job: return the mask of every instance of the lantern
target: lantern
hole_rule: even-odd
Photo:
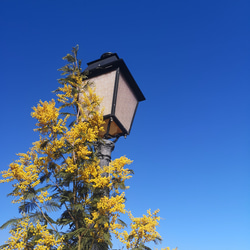
[[[119,58],[117,54],[108,52],[102,55],[100,59],[87,63],[88,66],[85,71],[88,77],[88,80],[94,84],[96,94],[102,98],[101,108],[104,109],[105,132],[100,135],[104,138],[111,138],[129,135],[136,111],[139,102],[145,100],[145,98],[134,79],[123,60]]]

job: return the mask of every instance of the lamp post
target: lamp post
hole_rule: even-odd
[[[97,155],[100,160],[100,167],[109,165],[111,158],[111,154],[114,148],[114,144],[120,136],[125,136],[129,135],[134,118],[139,102],[145,100],[145,98],[123,60],[119,58],[117,54],[109,52],[103,54],[100,59],[87,63],[88,66],[85,70],[89,81],[93,83],[97,95],[102,98],[100,108],[104,110],[104,131],[100,135],[101,139],[96,145]],[[94,244],[91,250],[99,250],[98,246]],[[103,190],[103,195],[109,196],[108,190]]]

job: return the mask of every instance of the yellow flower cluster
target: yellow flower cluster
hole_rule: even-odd
[[[121,157],[116,159],[110,162],[109,166],[103,167],[103,173],[108,173],[109,176],[112,177],[112,188],[116,191],[114,192],[119,193],[118,186],[117,186],[114,184],[118,182],[124,184],[125,182],[125,180],[132,178],[131,171],[127,168],[125,168],[125,165],[128,165],[132,163],[132,161],[126,157],[124,156]],[[129,188],[128,186],[125,188]]]
[[[3,250],[23,250],[27,249],[42,250],[50,250],[52,246],[53,247],[57,247],[57,250],[62,250],[63,248],[63,242],[64,238],[62,237],[61,237],[57,239],[56,238],[53,234],[50,234],[48,230],[46,225],[42,226],[38,221],[35,226],[33,223],[29,223],[29,219],[28,217],[24,217],[17,225],[16,229],[12,230],[9,231],[11,235],[6,243],[8,246],[3,248]],[[34,236],[38,236],[36,241],[32,241],[29,239],[30,235]]]
[[[82,76],[80,72],[73,74],[71,74],[67,79],[67,83],[64,83],[64,86],[58,88],[58,91],[61,91],[62,93],[57,94],[58,99],[57,100],[62,103],[65,104],[70,104],[68,103],[76,104],[78,103],[79,95],[83,90],[83,81]]]
[[[35,152],[33,148],[32,150],[26,153],[17,154],[20,158],[14,162],[9,165],[9,169],[6,171],[2,171],[1,173],[4,179],[0,180],[0,183],[14,181],[18,182],[12,185],[16,188],[17,192],[13,193],[13,196],[20,196],[19,200],[15,202],[19,202],[23,200],[23,194],[28,191],[29,188],[33,188],[39,184],[40,182],[38,177],[41,170],[38,166],[34,164],[34,162],[37,158],[37,154]]]
[[[124,166],[132,163],[132,161],[124,156],[121,157],[116,159],[110,162],[109,170],[112,174],[114,178],[119,179],[122,181],[129,179],[133,176],[130,175],[130,171],[128,169],[124,168]]]
[[[38,221],[37,224],[34,226],[31,222],[29,230],[34,233],[32,234],[35,235],[39,235],[41,239],[37,240],[34,250],[50,250],[52,246],[55,247],[57,247],[57,250],[62,250],[63,248],[63,242],[64,238],[62,237],[61,237],[58,239],[56,239],[54,235],[49,233],[49,232],[46,225],[42,227]]]
[[[46,145],[48,145],[48,148],[47,146],[45,150],[44,148],[44,153],[49,156],[50,154],[51,151],[52,153],[50,157],[53,159],[56,159],[54,155],[54,153],[55,153],[62,148],[66,146],[65,139],[66,138],[62,137],[60,139],[56,138]]]
[[[47,196],[49,195],[47,191],[41,191],[41,194],[37,196],[38,201],[41,203],[43,203],[52,199],[53,198]]]
[[[91,128],[99,134],[99,133],[104,131],[103,111],[101,110],[100,109],[101,98],[99,98],[96,94],[93,88],[89,86],[88,82],[85,82],[82,84],[86,86],[81,89],[79,96],[79,98],[78,105],[82,121],[88,122],[89,124],[89,128]]]
[[[64,104],[69,102],[70,100],[71,97],[72,99],[72,86],[68,84],[64,84],[64,87],[61,87],[57,89],[62,92],[64,93],[62,94],[57,94],[58,100],[60,102]]]
[[[92,218],[85,218],[85,221],[89,227],[92,226],[97,230],[95,233],[95,237],[98,237],[101,241],[103,238],[103,234],[105,229],[109,229],[114,230],[123,228],[121,227],[123,226],[117,223],[117,218],[122,214],[120,213],[125,214],[126,210],[125,209],[125,194],[123,193],[120,195],[118,195],[114,197],[109,197],[105,196],[101,198],[99,202],[97,204],[97,210],[91,213]],[[105,216],[109,219],[109,223],[107,222],[103,224],[100,218],[102,217]]]
[[[16,249],[20,250],[25,249],[27,243],[28,233],[28,229],[27,231],[29,219],[28,218],[24,218],[23,220],[19,222],[16,229],[14,230],[10,230],[10,233],[11,235],[6,243],[8,244],[8,246],[4,248],[3,249],[3,250]]]
[[[12,196],[20,198],[11,202],[16,203],[23,201],[25,195],[31,189],[35,188],[40,182],[39,175],[44,168],[43,163],[41,163],[41,157],[39,158],[36,151],[36,145],[31,150],[26,153],[22,153],[18,154],[19,159],[9,165],[9,169],[6,171],[2,171],[1,173],[4,179],[0,180],[0,184],[1,183],[13,181],[17,182],[12,185],[15,187],[15,192],[12,193]],[[41,204],[51,199],[48,195],[48,191],[40,191],[42,192],[38,195],[36,197]]]
[[[81,88],[81,91],[79,97],[79,107],[84,120],[89,120],[89,118],[92,118],[92,114],[95,113],[97,113],[101,114],[99,107],[101,102],[101,98],[95,94],[95,89],[89,86],[89,82],[86,82],[86,80],[83,84],[83,88]]]
[[[90,126],[87,122],[79,121],[78,123],[74,124],[72,128],[67,132],[65,136],[68,142],[73,145],[82,144],[83,144],[87,141],[92,142],[97,140],[98,133],[98,129],[92,128]]]
[[[84,170],[80,174],[82,175],[82,179],[88,183],[92,183],[94,188],[103,189],[109,188],[110,192],[113,188],[117,195],[112,197],[105,196],[100,199],[97,204],[97,209],[91,213],[91,218],[86,218],[85,220],[87,224],[99,230],[98,237],[102,237],[100,228],[106,227],[114,231],[118,229],[124,228],[117,222],[118,217],[122,214],[126,214],[125,205],[125,193],[119,194],[119,187],[116,183],[124,183],[125,180],[131,178],[130,171],[124,166],[133,162],[124,156],[111,162],[109,166],[105,166],[101,168],[98,164],[99,161],[86,165]],[[103,225],[101,224],[101,220],[98,219],[105,215],[109,220],[109,224],[107,223]],[[88,203],[88,200],[85,201]]]
[[[124,214],[126,212],[125,207],[125,194],[124,191],[121,195],[117,195],[114,197],[109,197],[105,196],[101,198],[97,205],[97,209],[99,210],[101,214],[110,214],[119,212]]]
[[[66,167],[65,171],[67,172],[74,173],[77,168],[78,170],[78,165],[76,164],[74,164],[74,160],[70,157],[69,157],[65,160],[66,166]]]
[[[99,112],[100,98],[95,94],[94,90],[90,87],[90,83],[86,81],[83,81],[81,74],[72,74],[68,80],[68,84],[64,84],[64,87],[57,89],[63,93],[61,94],[57,94],[59,102],[66,104],[73,104],[77,105],[78,112],[77,117],[77,122],[66,135],[66,139],[73,145],[80,143],[85,143],[85,141],[91,142],[96,141],[100,131],[104,131],[103,126],[104,124],[102,112]],[[90,153],[85,149],[83,153],[82,148],[78,150],[80,155],[85,157]],[[75,88],[75,91],[72,89]]]
[[[42,138],[40,135],[40,140],[33,143],[33,148],[37,153],[37,157],[34,161],[33,164],[37,166],[42,171],[46,174],[48,174],[49,170],[48,165],[49,167],[50,162],[55,161],[59,158],[60,158],[60,154],[57,153],[62,149],[62,148],[66,146],[66,142],[64,137],[63,136],[58,138],[56,137],[52,139]],[[56,164],[57,168],[54,170],[57,172],[63,167],[58,164]]]
[[[66,125],[66,123],[69,117],[69,115],[67,115],[64,119],[60,119],[56,122],[58,123],[53,124],[52,129],[52,134],[55,135],[55,133],[62,133],[67,131],[68,129]]]
[[[93,182],[93,178],[94,180],[98,180],[98,177],[100,177],[100,171],[99,160],[96,159],[91,162],[88,162],[84,164],[84,168],[83,169],[79,169],[78,174],[79,174],[78,179],[79,180],[84,182],[89,183]]]
[[[88,147],[83,145],[79,145],[78,150],[76,153],[77,153],[78,158],[85,160],[88,160],[89,159],[89,155],[91,155],[91,151],[89,151]]]
[[[128,214],[132,222],[131,222],[130,226],[132,230],[129,234],[125,229],[123,232],[119,232],[115,230],[112,231],[119,240],[126,245],[127,249],[132,249],[137,247],[139,243],[144,243],[156,240],[161,238],[159,234],[156,230],[156,227],[159,223],[160,217],[156,214],[160,211],[158,210],[152,213],[149,209],[147,212],[148,214],[138,218],[134,217],[133,216],[131,212],[128,212]]]
[[[97,168],[98,172],[90,181],[90,182],[94,183],[93,187],[96,188],[104,188],[106,187],[110,189],[110,190],[114,189],[114,190],[117,194],[119,193],[118,186],[119,185],[114,185],[119,182],[124,184],[125,180],[129,179],[133,176],[130,175],[130,170],[126,168],[125,169],[125,165],[131,164],[133,162],[124,156],[123,156],[119,158],[118,158],[113,161],[111,161],[109,165],[101,168]]]
[[[108,198],[110,197],[105,197],[101,198],[101,199],[97,206],[99,210],[103,214],[108,214],[110,221],[109,226],[111,230],[121,229],[122,227],[122,225],[118,223],[117,222],[118,217],[120,217],[120,214],[124,214],[126,213],[125,206],[125,193],[120,194],[122,195],[118,195],[114,197]]]
[[[48,128],[54,123],[56,123],[57,120],[59,115],[59,109],[55,107],[55,102],[52,98],[52,101],[48,102],[47,101],[43,102],[41,100],[37,106],[37,108],[35,107],[33,107],[34,112],[30,113],[32,114],[30,115],[38,120],[38,123],[35,125],[39,128],[41,128],[43,133],[44,133],[48,132]]]

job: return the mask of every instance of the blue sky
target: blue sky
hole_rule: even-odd
[[[125,155],[134,161],[132,165],[136,175],[128,182],[131,188],[127,194],[127,206],[139,217],[149,208],[155,209],[159,208],[162,219],[159,231],[163,238],[162,246],[178,247],[179,250],[250,250],[250,212],[249,129],[250,125],[249,112],[249,73],[250,3],[246,0],[189,1],[179,0],[134,1],[110,0],[105,1],[55,0],[34,1],[2,0],[0,6],[1,37],[0,41],[2,89],[0,93],[1,121],[1,161],[0,170],[7,169],[9,163],[16,159],[15,153],[26,152],[38,135],[33,131],[35,122],[30,116],[32,106],[36,106],[39,100],[49,100],[55,96],[50,92],[57,88],[60,75],[57,69],[65,65],[61,59],[78,43],[80,47],[79,56],[83,61],[83,69],[87,62],[97,59],[105,52],[113,51],[123,58],[146,98],[139,106],[130,135],[125,139],[119,139],[112,158]],[[1,213],[0,224],[17,215],[17,207],[12,205],[6,195],[12,190],[9,184],[1,184]],[[7,231],[0,231],[0,244],[7,240]]]

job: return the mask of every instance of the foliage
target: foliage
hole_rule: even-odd
[[[14,229],[10,231],[11,236],[8,241],[6,245],[3,249],[23,249],[46,250],[53,249],[62,250],[63,248],[63,242],[64,238],[62,237],[56,237],[56,235],[50,233],[48,229],[47,230],[47,225],[42,226],[38,220],[35,225],[31,222],[29,222],[29,218],[28,216],[24,216],[22,220],[21,220],[16,224]],[[32,236],[32,241],[31,239]]]
[[[100,167],[95,148],[96,143],[102,139],[98,136],[103,129],[103,117],[99,107],[101,100],[95,93],[91,84],[81,70],[81,62],[77,58],[78,47],[72,49],[72,53],[63,58],[69,63],[61,68],[63,78],[59,79],[60,87],[56,90],[57,102],[53,100],[44,102],[40,101],[31,114],[37,121],[35,130],[39,133],[40,139],[36,141],[27,153],[20,153],[18,160],[10,164],[8,170],[1,172],[3,178],[1,182],[13,182],[13,190],[9,195],[13,196],[13,203],[19,203],[19,210],[22,216],[18,219],[12,219],[3,225],[2,229],[11,224],[10,237],[3,247],[4,250],[11,249],[91,249],[96,246],[100,249],[107,249],[112,247],[111,234],[115,235],[129,249],[149,249],[145,246],[146,242],[161,240],[160,236],[156,229],[160,219],[157,215],[158,211],[151,213],[150,209],[147,214],[139,218],[134,218],[131,212],[125,209],[125,190],[129,187],[125,187],[125,181],[131,177],[132,171],[124,166],[132,162],[124,156],[110,162],[109,166]],[[125,229],[126,225],[119,218],[120,214],[127,214],[131,220],[131,230],[129,234]],[[58,218],[53,218],[53,211],[60,211]],[[109,195],[102,195],[105,189],[109,190]]]

